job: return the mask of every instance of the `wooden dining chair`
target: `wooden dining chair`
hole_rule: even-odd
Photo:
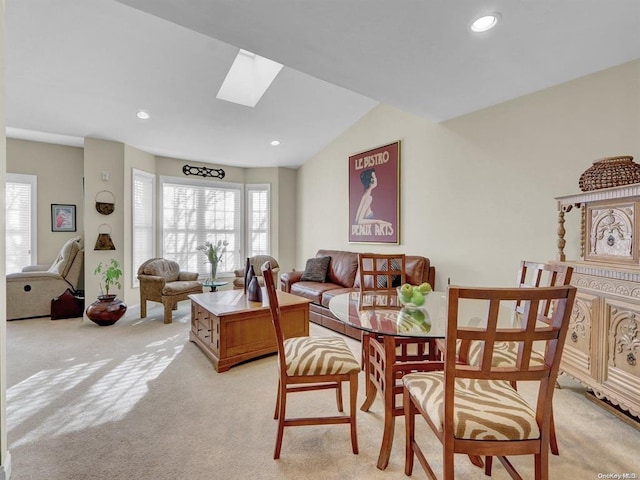
[[[544,263],[522,260],[520,264],[517,280],[517,288],[531,288],[547,286],[558,286],[569,285],[572,277],[573,267],[554,263]],[[517,357],[517,344],[513,342],[497,342],[494,349],[493,358],[494,366],[509,366],[515,364]],[[481,342],[462,342],[459,352],[459,358],[462,363],[477,365],[479,361],[479,356],[482,346]],[[555,455],[559,455],[559,451],[552,411],[551,416],[551,435],[550,444],[551,452]],[[532,352],[532,361],[542,364],[545,356],[535,348]],[[548,314],[552,304],[548,302],[540,307],[544,315]],[[522,304],[516,303],[515,310],[517,316],[522,316]],[[517,388],[516,382],[512,382],[512,387]]]
[[[295,337],[285,339],[281,325],[282,319],[276,290],[270,266],[267,261],[262,268],[277,345],[279,370],[279,378],[275,412],[274,417],[278,422],[274,459],[280,458],[284,427],[296,426],[343,424],[350,424],[352,450],[354,454],[358,454],[358,445],[356,425],[356,405],[358,385],[358,374],[361,370],[357,360],[343,339],[338,337]],[[338,411],[343,412],[342,382],[349,382],[349,415],[295,418],[286,418],[286,401],[288,393],[316,390],[335,389]]]
[[[383,438],[377,465],[380,470],[387,467],[394,435],[395,417],[405,414],[402,407],[402,387],[401,378],[406,372],[419,371],[434,368],[442,368],[433,363],[426,365],[438,359],[433,339],[419,338],[382,336],[367,332],[362,333],[362,362],[365,373],[366,398],[361,407],[361,411],[369,411],[379,391],[384,401],[384,425]],[[406,258],[404,254],[382,254],[360,253],[359,258],[359,285],[361,299],[369,295],[375,298],[388,293],[395,292],[395,288],[406,282]],[[388,307],[399,309],[398,305]],[[394,294],[389,298],[396,298]]]
[[[532,454],[534,458],[535,480],[549,480],[548,466],[552,400],[562,352],[577,288],[571,286],[525,288],[474,288],[450,287],[448,293],[448,313],[444,372],[409,373],[403,377],[406,433],[405,475],[411,475],[415,455],[431,480],[437,478],[416,441],[415,432],[415,416],[419,413],[441,442],[443,447],[443,479],[450,480],[454,479],[454,454],[497,457],[513,479],[521,478],[506,456]],[[478,365],[461,364],[456,354],[456,344],[461,341],[479,341],[482,345]],[[496,343],[506,341],[518,344],[516,362],[509,366],[495,366],[493,359]],[[510,383],[524,380],[538,383],[535,401],[530,404]],[[474,311],[482,311],[483,320],[479,325],[467,327],[469,302],[475,304]],[[521,309],[521,322],[516,321],[514,326],[501,324],[503,317],[512,317],[513,302],[517,302]],[[532,361],[533,344],[545,344],[543,364]],[[546,311],[542,306],[553,302],[554,308]],[[485,474],[490,475],[490,460],[485,467]]]

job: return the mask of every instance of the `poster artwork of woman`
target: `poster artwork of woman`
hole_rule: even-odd
[[[370,168],[360,172],[360,180],[364,187],[364,191],[357,210],[354,222],[360,225],[369,224],[376,224],[385,229],[392,228],[392,224],[387,221],[375,218],[372,208],[373,199],[372,192],[378,184],[376,174],[374,168]]]

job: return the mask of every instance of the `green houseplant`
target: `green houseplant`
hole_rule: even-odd
[[[123,273],[117,260],[112,259],[104,265],[101,261],[94,271],[94,275],[100,275],[100,287],[101,295],[98,296],[98,300],[90,305],[86,310],[87,317],[100,326],[107,326],[112,325],[120,319],[127,310],[127,306],[114,294],[110,294],[110,288],[114,286],[121,290],[122,287],[121,280]]]
[[[109,296],[110,287],[113,285],[119,289],[123,288],[120,279],[123,275],[119,262],[115,259],[111,259],[110,262],[103,266],[103,262],[100,262],[94,271],[94,275],[100,275],[101,279],[100,284],[101,296]]]

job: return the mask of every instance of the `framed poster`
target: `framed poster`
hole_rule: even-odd
[[[60,204],[51,204],[51,230],[54,232],[76,232],[76,205]]]
[[[399,189],[400,167],[400,142],[401,141],[349,156],[349,242],[360,243],[378,243],[399,244]]]

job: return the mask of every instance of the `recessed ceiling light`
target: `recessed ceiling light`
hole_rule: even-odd
[[[270,143],[272,146],[276,146],[280,145],[280,141],[276,140],[271,141]]]
[[[473,22],[470,27],[472,31],[478,33],[487,31],[496,26],[500,19],[500,15],[497,13],[493,13],[480,17]]]
[[[150,114],[148,112],[141,110],[136,113],[138,118],[143,120],[147,120],[150,118]]]

